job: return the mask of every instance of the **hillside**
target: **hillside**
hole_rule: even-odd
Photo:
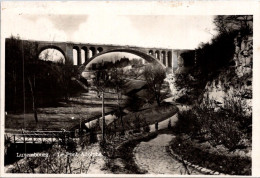
[[[228,32],[220,31],[219,35],[212,39],[212,42],[200,46],[196,51],[198,63],[186,72],[174,74],[170,81],[174,92],[174,101],[186,105],[190,105],[192,109],[185,111],[178,112],[178,120],[172,131],[176,134],[176,138],[172,141],[171,146],[174,153],[193,164],[201,166],[211,170],[218,171],[225,174],[236,175],[251,175],[252,133],[252,98],[253,48],[252,19],[250,16],[241,17],[239,16],[220,16],[215,19],[223,18],[228,23],[232,23]],[[241,26],[237,26],[243,18],[247,23],[243,22]]]

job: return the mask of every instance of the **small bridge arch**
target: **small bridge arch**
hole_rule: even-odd
[[[59,51],[63,55],[65,62],[64,60],[65,64],[67,62],[67,58],[64,50],[58,46],[56,45],[47,45],[45,46],[40,46],[38,50],[37,56],[39,57],[40,54],[45,50],[50,49],[54,49]]]

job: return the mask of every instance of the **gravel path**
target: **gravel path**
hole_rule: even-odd
[[[169,143],[174,137],[174,135],[166,134],[161,134],[156,137],[156,138],[151,140],[147,142],[141,142],[134,150],[134,158],[137,165],[142,169],[146,170],[148,174],[171,174],[179,175],[188,174],[188,173],[183,164],[172,158],[166,150],[166,147]],[[198,172],[189,168],[189,172],[192,174],[202,174]]]

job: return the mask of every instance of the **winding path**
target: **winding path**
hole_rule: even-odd
[[[185,169],[184,165],[178,161],[172,158],[166,150],[166,146],[168,146],[170,141],[174,138],[174,135],[168,134],[160,134],[155,138],[147,142],[141,142],[134,150],[134,158],[136,163],[141,169],[146,170],[148,174],[171,174],[179,175],[188,174],[187,169]],[[189,172],[194,175],[198,174],[202,174],[193,169],[189,168],[188,167]]]

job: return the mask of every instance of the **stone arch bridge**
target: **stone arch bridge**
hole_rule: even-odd
[[[177,65],[173,62],[178,63],[178,68],[182,65],[184,60],[180,55],[188,50],[183,50],[163,48],[156,48],[150,47],[152,48],[141,47],[124,45],[117,45],[99,44],[83,43],[65,42],[43,41],[26,40],[22,40],[23,42],[28,43],[32,43],[36,45],[37,49],[38,56],[43,50],[48,49],[55,49],[61,52],[64,56],[65,60],[65,64],[71,65],[86,66],[94,59],[98,56],[108,53],[113,52],[126,52],[134,54],[140,57],[149,62],[155,61],[162,65],[163,67],[171,69]],[[73,54],[73,50],[77,51],[77,57],[76,65],[73,61],[74,57]],[[84,55],[80,53],[84,50]],[[86,59],[83,61],[82,59]]]
[[[176,57],[176,53],[177,52],[172,49],[160,48],[147,48],[132,46],[109,45],[103,44],[78,43],[62,42],[37,41],[38,45],[38,51],[39,55],[43,50],[50,48],[52,48],[58,50],[64,55],[66,64],[73,64],[73,49],[77,51],[77,61],[76,65],[86,65],[98,56],[99,56],[106,53],[115,52],[126,52],[134,54],[143,58],[149,62],[156,60],[161,64],[166,67],[172,67],[173,65],[173,58]],[[84,58],[81,53],[83,50],[85,54]],[[84,62],[82,59],[83,57],[85,60]]]

